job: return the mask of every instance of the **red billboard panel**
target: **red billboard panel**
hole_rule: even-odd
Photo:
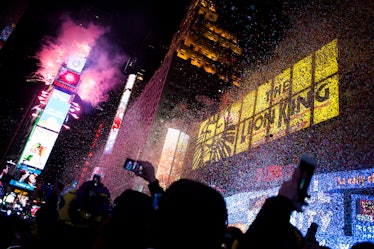
[[[69,85],[73,87],[77,87],[78,83],[79,83],[80,75],[77,73],[64,67],[61,67],[57,77],[57,80],[65,84]]]

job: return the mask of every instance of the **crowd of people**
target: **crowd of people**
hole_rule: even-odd
[[[294,226],[290,222],[291,213],[295,211],[302,212],[298,207],[307,205],[304,200],[301,204],[298,194],[298,180],[300,176],[300,169],[296,167],[291,178],[282,184],[277,195],[267,198],[253,222],[245,232],[236,227],[228,225],[228,214],[224,197],[216,189],[194,180],[188,179],[180,179],[174,182],[166,189],[162,188],[155,176],[155,170],[152,164],[146,161],[139,161],[141,165],[135,174],[147,181],[150,195],[131,189],[124,190],[112,203],[109,191],[101,181],[100,175],[94,175],[92,180],[85,182],[78,188],[63,194],[64,184],[57,181],[44,206],[37,211],[35,222],[29,226],[16,225],[11,218],[4,218],[3,224],[11,224],[14,228],[7,231],[7,239],[1,240],[0,249],[15,248],[58,248],[101,249],[117,248],[142,249],[243,249],[269,248],[290,249],[312,249],[329,248],[320,245],[314,236],[304,235]],[[374,248],[374,244],[370,242],[363,242],[354,244],[350,249],[357,249]]]

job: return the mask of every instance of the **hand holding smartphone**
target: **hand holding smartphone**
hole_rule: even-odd
[[[301,204],[305,204],[305,198],[309,197],[308,192],[309,186],[316,167],[316,161],[312,158],[306,155],[302,155],[299,161],[298,168],[299,166],[300,172],[300,177],[298,181],[298,188],[297,193],[298,199],[297,201]]]
[[[137,171],[142,170],[142,165],[137,161],[130,158],[127,158],[125,161],[124,168],[127,170],[134,172],[139,172]]]
[[[305,234],[305,239],[309,242],[316,242],[316,235],[319,225],[317,224],[318,223],[312,222],[307,231],[306,236]]]

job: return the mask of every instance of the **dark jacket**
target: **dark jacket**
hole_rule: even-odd
[[[86,221],[95,222],[99,222],[105,217],[110,214],[111,201],[110,197],[110,193],[106,186],[102,183],[91,180],[83,183],[77,191],[75,199],[70,203],[69,214],[74,224],[75,223],[81,223]]]

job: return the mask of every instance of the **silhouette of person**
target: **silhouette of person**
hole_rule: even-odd
[[[255,219],[249,227],[242,238],[239,243],[239,249],[274,248],[284,249],[321,248],[316,241],[311,242],[306,240],[301,232],[294,226],[290,222],[290,217],[292,212],[299,209],[300,206],[306,205],[306,202],[301,203],[298,194],[298,180],[300,176],[300,170],[297,166],[290,180],[283,182],[276,196],[269,197],[265,202],[261,208]]]
[[[118,196],[114,201],[114,205],[112,214],[109,219],[102,223],[102,227],[92,249],[106,249],[117,248],[120,244],[123,248],[140,249],[149,248],[149,227],[153,217],[154,213],[152,206],[152,197],[144,193],[131,189],[127,189]]]
[[[374,243],[369,241],[359,241],[361,242],[357,242],[351,246],[351,249],[374,249]]]
[[[200,249],[219,249],[223,243],[227,225],[227,212],[225,200],[221,194],[216,190],[202,183],[188,179],[179,179],[170,185],[160,199],[158,208],[155,219],[154,225],[155,239],[154,237],[155,248],[160,249],[170,249],[174,248],[185,249],[189,248]]]
[[[148,187],[155,203],[158,199],[158,204],[152,206],[156,208],[154,220],[151,224],[150,240],[151,248],[162,249],[170,249],[174,248],[183,249],[220,249],[225,240],[225,236],[227,225],[227,212],[226,203],[222,195],[216,190],[205,184],[189,179],[180,179],[174,182],[164,191],[160,186],[158,180],[155,176],[154,166],[150,162],[139,160],[141,167],[134,173],[149,182]]]
[[[86,219],[90,221],[96,222],[100,222],[103,217],[109,214],[110,210],[111,203],[111,199],[110,193],[108,189],[101,181],[101,176],[98,174],[94,174],[92,180],[87,181],[82,184],[78,189],[76,195],[76,203],[75,203],[77,211],[79,211],[81,218]]]

